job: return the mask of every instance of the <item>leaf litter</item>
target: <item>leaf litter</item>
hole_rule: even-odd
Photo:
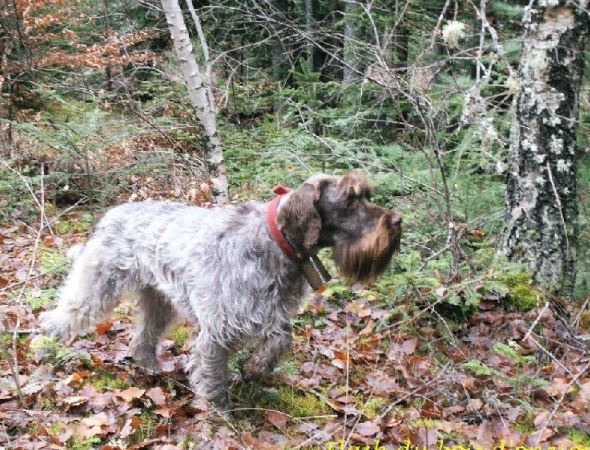
[[[41,267],[33,248],[40,243],[49,251],[63,254],[68,246],[83,239],[82,233],[70,232],[55,239],[49,232],[39,237],[29,228],[14,226],[0,229],[2,272],[0,276],[0,321],[2,332],[0,375],[0,445],[21,449],[76,447],[180,449],[191,443],[216,448],[240,448],[267,449],[326,447],[329,441],[354,445],[388,445],[392,448],[407,444],[426,446],[480,445],[491,448],[503,440],[508,445],[574,446],[576,436],[590,436],[590,356],[586,344],[563,332],[563,320],[550,308],[536,308],[528,312],[506,312],[497,294],[483,298],[478,311],[450,335],[444,317],[426,312],[399,326],[394,307],[361,291],[346,299],[316,297],[295,320],[293,352],[268,383],[244,385],[235,371],[231,393],[237,409],[230,419],[219,415],[205,402],[193,396],[184,371],[189,345],[178,345],[170,339],[160,344],[161,372],[155,373],[134,365],[127,352],[132,332],[132,304],[126,299],[113,319],[99,325],[95,332],[63,344],[39,341],[37,316],[47,305],[31,306],[22,294],[28,290],[57,289],[64,273]],[[578,335],[588,335],[588,329],[578,328]],[[404,301],[420,301],[407,295]]]

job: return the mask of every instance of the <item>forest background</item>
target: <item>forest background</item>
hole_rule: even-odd
[[[590,238],[590,156],[587,151],[590,122],[587,58],[588,14],[586,1],[393,0],[353,1],[321,0],[257,0],[181,3],[206,107],[202,111],[187,92],[188,77],[162,7],[177,1],[0,0],[0,326],[0,448],[298,448],[359,445],[480,446],[554,445],[590,448]],[[237,374],[248,352],[235,355],[232,392],[237,414],[229,421],[192,397],[183,372],[191,331],[185,324],[177,326],[160,348],[161,373],[148,373],[126,358],[131,331],[131,301],[123,302],[113,320],[65,346],[38,334],[37,314],[53,304],[57,288],[68,270],[67,247],[83,240],[107,206],[150,198],[176,200],[204,206],[223,201],[268,200],[275,184],[295,186],[315,172],[339,173],[362,168],[375,184],[374,201],[404,214],[403,248],[384,277],[368,290],[352,290],[336,279],[322,295],[315,295],[296,319],[293,352],[268,383],[244,383]],[[562,152],[548,148],[546,180],[535,184],[549,215],[536,214],[550,229],[552,212],[556,218],[555,241],[542,240],[511,253],[514,199],[525,168],[547,162],[530,156],[535,120],[545,117],[547,107],[526,111],[527,76],[538,84],[551,64],[552,82],[571,108],[552,111],[554,128],[569,127]],[[571,32],[554,46],[534,44],[540,29]],[[534,253],[559,258],[538,264],[527,257]],[[565,57],[539,59],[539,47],[546,50]],[[558,268],[563,277],[553,283],[547,266]],[[538,134],[539,143],[555,143],[550,134]],[[522,235],[532,244],[542,232]],[[550,91],[535,93],[549,105]]]

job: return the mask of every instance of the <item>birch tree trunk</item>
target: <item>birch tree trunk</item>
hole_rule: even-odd
[[[178,0],[161,0],[162,5],[173,41],[175,50],[180,62],[183,75],[188,88],[190,100],[203,127],[207,136],[207,147],[205,151],[205,155],[212,184],[212,190],[215,201],[221,205],[229,202],[227,174],[221,142],[217,132],[216,115],[216,106],[212,91],[211,68],[207,44],[204,37],[199,20],[189,0],[187,2],[197,29],[204,61],[205,67],[200,67],[197,62],[193,50],[193,46],[179,5]]]
[[[350,84],[359,78],[357,71],[358,59],[355,53],[355,42],[357,39],[357,29],[355,21],[355,14],[357,9],[351,0],[344,0],[344,21],[343,44],[343,76],[342,80],[344,84]]]
[[[577,239],[576,166],[576,133],[578,114],[578,99],[584,65],[584,52],[589,30],[587,0],[572,1],[562,0],[532,0],[524,15],[525,36],[519,71],[520,90],[515,101],[516,115],[511,132],[511,148],[507,178],[505,225],[499,252],[510,259],[526,263],[538,282],[554,293],[571,296],[575,281],[575,266]]]

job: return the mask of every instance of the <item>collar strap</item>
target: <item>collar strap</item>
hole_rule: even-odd
[[[269,203],[267,211],[267,225],[272,236],[278,246],[287,257],[294,261],[301,261],[302,258],[296,250],[285,237],[283,233],[280,229],[277,222],[278,210],[279,204],[283,196],[291,191],[291,189],[280,185],[273,189],[273,192],[278,195]]]

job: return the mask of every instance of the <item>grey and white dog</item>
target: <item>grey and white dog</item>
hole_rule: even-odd
[[[175,203],[150,201],[120,205],[107,212],[88,241],[73,252],[73,267],[60,291],[57,307],[42,314],[41,323],[46,333],[63,338],[89,329],[109,316],[125,291],[137,291],[139,295],[136,332],[131,344],[133,358],[141,365],[157,369],[156,344],[179,315],[192,320],[200,331],[193,345],[189,364],[190,382],[196,393],[220,406],[227,405],[228,355],[246,344],[255,344],[254,353],[244,366],[244,375],[251,378],[265,375],[271,372],[291,342],[290,318],[296,311],[309,289],[302,267],[302,258],[316,254],[321,248],[332,247],[334,260],[341,274],[352,283],[373,281],[385,270],[394,252],[398,250],[401,236],[401,216],[396,212],[370,203],[370,190],[366,178],[358,171],[342,176],[316,175],[275,201],[274,220],[281,236],[276,236],[269,221],[269,204],[257,202],[246,203],[236,207],[198,208]],[[286,254],[285,241],[297,256]]]

